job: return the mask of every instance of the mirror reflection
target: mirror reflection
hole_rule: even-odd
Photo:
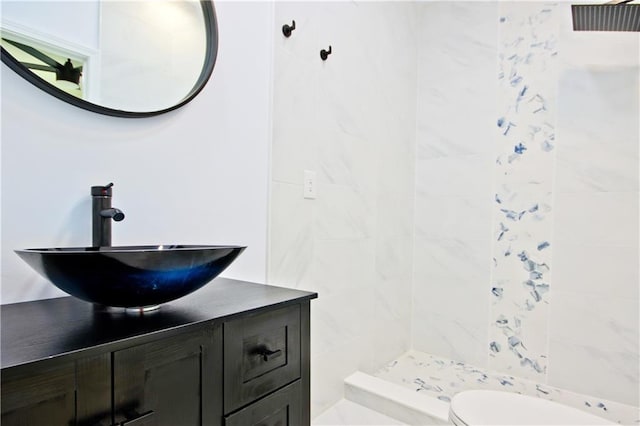
[[[189,0],[147,0],[29,1],[2,1],[2,39],[3,59],[6,52],[23,68],[38,79],[55,88],[51,93],[57,95],[61,91],[72,98],[108,109],[138,113],[144,113],[171,109],[199,90],[208,77],[205,69],[213,67],[211,49],[217,49],[215,17],[211,3]]]

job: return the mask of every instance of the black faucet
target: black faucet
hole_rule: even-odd
[[[107,247],[111,246],[111,220],[118,221],[122,221],[125,217],[124,213],[120,210],[111,206],[112,196],[112,190],[113,182],[105,186],[91,186],[92,204],[92,235],[93,247]]]

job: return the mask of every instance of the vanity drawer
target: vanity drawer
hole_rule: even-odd
[[[224,337],[224,409],[225,415],[299,378],[301,372],[300,363],[300,305],[294,305],[285,308],[244,317],[224,323],[223,329]]]
[[[225,426],[298,426],[302,425],[301,384],[299,380],[282,389],[256,402],[225,418]]]

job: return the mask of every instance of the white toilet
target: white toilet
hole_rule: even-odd
[[[574,408],[539,398],[506,392],[486,390],[470,390],[458,393],[452,398],[449,411],[449,422],[454,425],[459,426],[492,425],[613,425],[614,423]]]

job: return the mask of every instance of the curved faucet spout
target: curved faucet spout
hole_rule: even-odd
[[[116,208],[108,208],[110,209],[105,209],[101,211],[100,212],[100,216],[104,218],[110,218],[117,222],[122,221],[125,217],[124,213],[120,210]]]

